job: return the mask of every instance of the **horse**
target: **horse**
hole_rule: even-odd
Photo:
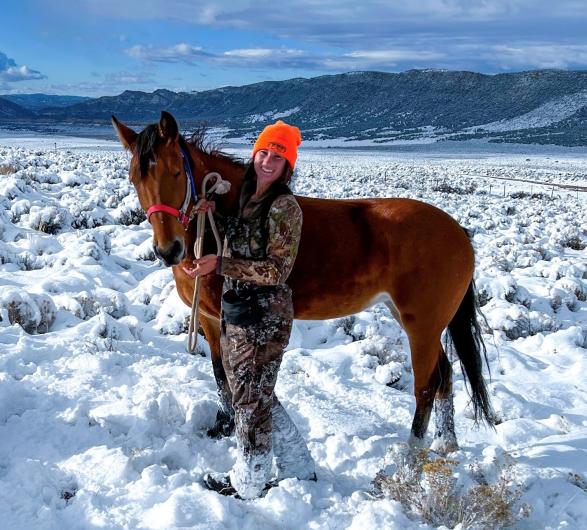
[[[440,338],[446,329],[467,380],[476,423],[483,421],[491,425],[493,413],[482,371],[487,359],[477,315],[478,308],[474,280],[474,252],[466,230],[441,209],[420,201],[404,198],[355,199],[338,200],[296,196],[303,213],[303,228],[295,265],[287,281],[293,292],[295,318],[314,320],[337,318],[359,312],[378,302],[385,303],[407,334],[412,360],[416,406],[408,442],[411,449],[422,448],[433,406],[435,410],[434,449],[445,453],[459,449],[454,427],[454,411],[452,389],[452,367]],[[154,252],[172,270],[178,293],[184,303],[190,306],[195,282],[181,268],[194,260],[195,220],[191,221],[190,212],[197,198],[190,195],[190,179],[195,180],[195,189],[199,189],[206,173],[217,172],[232,184],[229,192],[215,197],[216,213],[235,216],[246,166],[242,161],[206,146],[201,135],[186,142],[174,117],[163,110],[159,121],[137,133],[112,116],[112,123],[123,146],[132,153],[129,175],[152,227]],[[200,322],[210,350],[220,403],[215,425],[207,432],[211,436],[229,435],[233,427],[231,397],[222,363],[220,347],[220,305],[223,277],[211,273],[201,280]],[[213,237],[205,239],[205,253],[212,252]]]

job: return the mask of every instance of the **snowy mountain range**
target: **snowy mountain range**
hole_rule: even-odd
[[[189,93],[159,89],[153,92],[126,91],[119,95],[90,99],[67,105],[48,102],[50,106],[34,108],[21,100],[22,115],[18,116],[13,105],[8,111],[3,111],[6,96],[0,96],[0,120],[22,119],[31,121],[68,122],[107,122],[113,113],[122,120],[142,124],[157,119],[162,109],[170,111],[187,127],[198,122],[206,122],[213,127],[221,127],[226,138],[252,137],[266,124],[280,118],[286,118],[301,127],[305,139],[318,140],[368,141],[383,145],[393,142],[415,142],[449,139],[489,138],[493,141],[571,145],[587,145],[587,71],[544,70],[490,75],[461,71],[412,70],[401,73],[356,72],[305,79],[263,82],[239,87],[225,87],[208,91]]]
[[[35,112],[48,107],[64,107],[92,99],[91,97],[75,96],[51,95],[40,93],[36,93],[34,94],[13,94],[0,96],[0,100],[4,99],[12,102],[30,111]]]

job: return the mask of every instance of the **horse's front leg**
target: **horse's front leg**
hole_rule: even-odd
[[[232,407],[232,397],[224,368],[222,364],[220,341],[220,324],[218,319],[200,314],[202,327],[206,338],[210,347],[213,370],[217,386],[217,391],[219,399],[219,405],[214,426],[207,431],[208,437],[217,438],[225,436],[230,436],[234,428],[234,411]]]

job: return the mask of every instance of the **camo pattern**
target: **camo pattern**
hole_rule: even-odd
[[[301,232],[302,216],[301,209],[292,195],[279,195],[271,205],[267,217],[247,214],[255,211],[257,204],[247,204],[242,211],[242,218],[227,224],[225,251],[221,272],[226,277],[224,290],[232,288],[253,290],[263,288],[258,300],[264,314],[259,322],[249,326],[238,326],[221,319],[221,343],[222,361],[232,395],[238,453],[236,461],[230,474],[232,484],[242,498],[254,498],[261,494],[271,474],[274,444],[279,477],[296,476],[308,478],[314,475],[314,465],[304,440],[274,394],[274,390],[284,350],[289,340],[293,319],[292,290],[284,283],[291,272],[297,253]]]
[[[290,195],[280,195],[271,205],[266,221],[260,217],[252,218],[251,222],[243,223],[239,230],[228,224],[227,229],[228,243],[225,248],[220,271],[223,276],[262,285],[275,285],[284,283],[292,270],[297,254],[302,226],[302,211],[294,197]],[[247,221],[247,214],[257,206],[252,199],[243,209],[243,218]]]
[[[238,454],[236,462],[231,474],[232,484],[243,499],[259,496],[270,476],[273,453],[273,438],[272,411],[274,400],[274,390],[284,349],[288,342],[291,329],[293,315],[291,309],[283,308],[283,316],[268,312],[257,325],[243,327],[222,323],[221,343],[223,364],[232,394],[232,403],[235,414],[235,426]],[[267,465],[259,465],[262,461]]]

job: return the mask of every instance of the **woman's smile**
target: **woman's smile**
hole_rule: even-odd
[[[280,178],[283,173],[286,163],[286,159],[282,157],[278,154],[270,150],[259,150],[254,157],[254,161],[255,171],[257,175],[257,178],[268,182],[272,182]]]

